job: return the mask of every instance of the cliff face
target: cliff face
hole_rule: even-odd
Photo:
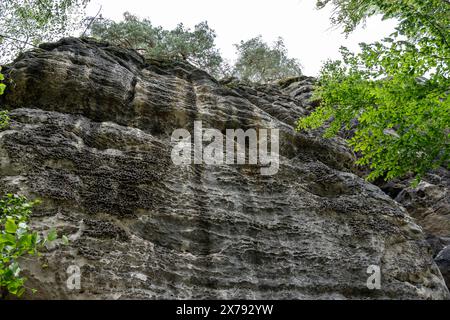
[[[412,178],[399,179],[386,183],[380,185],[382,189],[406,209],[408,213],[422,228],[432,248],[433,255],[438,266],[447,284],[450,289],[450,172],[444,168],[440,168],[430,172],[424,176],[422,180],[416,188],[411,187]]]
[[[69,246],[58,246],[45,254],[47,268],[40,269],[41,262],[26,262],[29,286],[40,290],[34,298],[272,298],[318,299],[412,298],[448,298],[449,294],[421,230],[400,206],[379,189],[351,173],[353,156],[339,139],[325,140],[316,135],[298,134],[293,129],[294,121],[312,107],[306,102],[312,91],[312,79],[305,77],[263,86],[219,83],[207,74],[187,64],[176,62],[146,61],[136,53],[87,40],[65,39],[22,55],[6,71],[12,82],[0,103],[11,110],[12,127],[0,133],[0,193],[15,192],[42,199],[44,204],[35,210],[34,223],[41,231],[56,227],[71,240]],[[280,128],[280,166],[277,175],[262,176],[258,165],[173,165],[171,135],[175,129],[184,128],[192,133],[194,121],[201,120],[206,128],[224,129]],[[369,291],[367,268],[372,265],[381,267],[381,289]],[[66,285],[69,266],[79,266],[81,271],[81,289],[71,290]]]

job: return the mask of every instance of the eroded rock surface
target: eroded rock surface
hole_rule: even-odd
[[[443,167],[426,175],[422,180],[417,187],[411,186],[411,179],[398,182],[393,185],[400,191],[394,199],[404,206],[408,211],[412,217],[414,217],[423,228],[426,233],[441,237],[450,237],[450,172]]]
[[[146,61],[136,53],[87,40],[64,39],[55,44],[46,44],[40,49],[25,53],[5,70],[13,82],[0,102],[2,106],[11,109],[12,124],[10,129],[0,133],[0,193],[16,192],[43,199],[43,205],[35,210],[34,224],[43,231],[55,226],[71,240],[69,247],[59,246],[44,254],[49,268],[42,269],[39,262],[26,262],[30,286],[40,290],[33,298],[144,299],[166,298],[363,299],[446,299],[449,294],[422,231],[399,205],[379,189],[351,173],[353,156],[340,139],[324,140],[318,136],[295,133],[293,126],[297,117],[308,112],[313,79],[305,77],[264,86],[220,83],[204,72],[182,62]],[[192,132],[194,120],[202,120],[204,127],[220,129],[280,128],[280,167],[277,175],[261,176],[259,167],[230,165],[215,166],[197,165],[175,166],[170,157],[172,147],[170,137],[174,129],[184,128]],[[81,267],[81,290],[68,290],[66,269],[72,265]],[[369,290],[366,285],[369,265],[381,266],[381,290]]]
[[[425,175],[419,184],[416,186],[411,185],[413,178],[398,179],[388,183],[381,185],[382,189],[399,203],[406,208],[407,211],[423,229],[431,246],[433,254],[440,269],[446,280],[447,286],[450,287],[450,265],[449,261],[450,229],[450,172],[444,168],[439,168]]]

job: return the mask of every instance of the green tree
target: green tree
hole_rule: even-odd
[[[298,60],[288,57],[287,50],[281,37],[270,46],[263,41],[261,35],[246,41],[242,41],[235,45],[238,54],[238,58],[234,68],[235,75],[244,80],[258,82],[266,82],[270,80],[279,79],[285,77],[301,75],[301,66]]]
[[[220,75],[220,69],[222,61],[219,51],[216,47],[215,42],[216,33],[208,26],[207,22],[203,22],[195,26],[193,30],[186,28],[183,24],[179,24],[174,30],[166,30],[159,26],[153,26],[151,22],[147,19],[141,19],[129,13],[125,13],[123,21],[117,22],[103,18],[97,19],[90,25],[89,35],[100,40],[106,41],[116,45],[137,50],[141,52],[148,58],[156,58],[179,59],[185,60],[200,68],[205,70],[214,75]]]
[[[81,20],[83,10],[90,0],[5,0],[0,2],[0,62],[6,62],[12,59],[19,53],[44,41],[52,41],[60,38],[75,30]]]
[[[160,27],[154,27],[148,19],[141,19],[127,12],[123,14],[123,21],[117,22],[101,17],[97,19],[94,19],[88,31],[89,35],[100,40],[106,41],[112,44],[123,47],[145,52],[149,51],[156,46],[157,42],[161,42],[163,29]],[[148,55],[152,55],[150,51]]]
[[[381,177],[387,180],[410,173],[416,174],[418,181],[423,174],[431,169],[441,166],[449,166],[450,108],[450,3],[445,0],[400,0],[396,1],[378,0],[330,0],[317,2],[319,9],[330,3],[335,8],[332,22],[337,25],[343,25],[346,33],[351,32],[371,15],[382,14],[384,19],[395,18],[398,22],[398,26],[393,34],[382,41],[370,44],[361,43],[361,52],[355,55],[345,48],[341,49],[342,61],[330,61],[325,64],[319,77],[316,95],[321,101],[321,105],[309,116],[298,121],[298,129],[302,130],[327,126],[325,135],[329,137],[335,135],[343,128],[349,128],[356,118],[357,123],[349,143],[361,156],[357,163],[368,166],[372,169],[368,179],[372,180]]]

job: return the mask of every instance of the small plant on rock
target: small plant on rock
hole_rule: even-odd
[[[10,121],[10,119],[8,111],[0,111],[0,130],[3,130],[9,127]]]
[[[36,290],[27,288],[25,285],[26,279],[21,274],[20,260],[27,256],[39,256],[42,249],[49,243],[57,240],[57,232],[53,229],[44,237],[32,229],[29,225],[29,219],[32,212],[32,207],[41,202],[39,200],[29,201],[23,196],[9,194],[0,200],[0,292],[3,296],[7,293],[20,297],[29,289],[34,293]],[[67,238],[63,236],[62,241],[67,243]]]

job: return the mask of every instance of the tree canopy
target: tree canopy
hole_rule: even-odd
[[[0,62],[5,62],[12,59],[21,52],[44,41],[54,41],[66,35],[71,31],[77,28],[78,24],[81,20],[83,11],[87,4],[91,0],[9,0],[5,1],[0,1]]]
[[[125,12],[123,21],[117,22],[105,18],[98,19],[91,25],[89,35],[95,38],[103,40],[120,46],[134,49],[139,51],[149,58],[157,58],[180,59],[186,60],[194,65],[207,71],[214,75],[219,74],[222,61],[219,51],[216,47],[215,42],[216,35],[213,29],[208,26],[207,22],[202,22],[196,25],[193,30],[186,28],[183,24],[179,24],[174,30],[166,30],[159,26],[153,26],[150,20],[146,19],[141,19],[136,16]]]
[[[390,37],[372,44],[361,44],[361,52],[356,54],[345,48],[341,48],[342,56],[341,61],[330,61],[325,64],[319,77],[316,95],[321,101],[321,105],[309,116],[299,120],[298,129],[309,129],[327,125],[326,136],[336,135],[341,129],[350,127],[353,120],[358,119],[354,134],[349,142],[360,155],[359,164],[369,166],[372,170],[368,178],[373,180],[380,177],[390,179],[410,173],[416,174],[418,179],[428,170],[442,166],[449,166],[450,108],[450,3],[445,0],[402,0],[394,1],[372,0],[330,0],[317,2],[320,9],[328,4],[335,7],[332,23],[344,26],[344,31],[348,33],[354,30],[356,26],[375,14],[382,14],[384,19],[395,18],[399,22],[396,30]]]
[[[229,64],[223,59],[215,44],[216,32],[205,22],[198,23],[192,30],[180,23],[174,30],[166,30],[159,26],[154,26],[149,19],[142,19],[129,13],[125,13],[123,21],[117,22],[107,19],[100,18],[95,20],[90,27],[89,36],[124,47],[131,48],[139,51],[149,58],[156,58],[181,59],[185,60],[217,77],[236,76],[244,80],[257,81],[265,81],[272,79],[301,74],[300,63],[295,59],[289,58],[282,37],[277,40],[272,47],[266,44],[260,36],[235,45],[238,55],[236,64]]]
[[[287,50],[281,37],[276,40],[271,46],[264,42],[261,36],[259,36],[235,45],[238,53],[238,58],[234,68],[235,73],[240,79],[259,82],[265,82],[269,80],[279,79],[285,77],[301,75],[301,66],[298,60],[293,58],[288,58]]]

